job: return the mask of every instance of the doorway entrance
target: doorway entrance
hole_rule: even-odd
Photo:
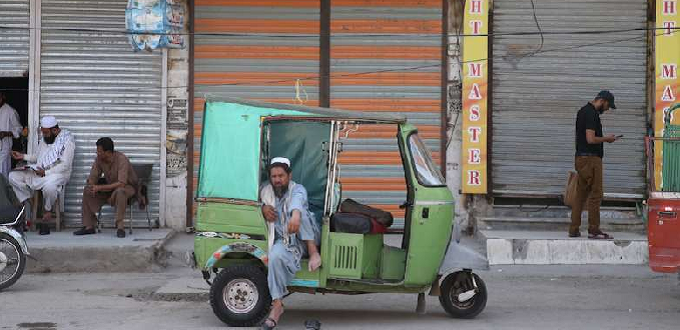
[[[19,138],[13,140],[13,145],[12,150],[26,153],[28,144],[27,135],[27,130],[29,114],[29,95],[28,91],[29,81],[28,77],[2,77],[0,80],[0,93],[4,94],[6,99],[6,103],[17,111],[21,124],[24,128]],[[16,161],[13,160],[12,167],[16,166]]]

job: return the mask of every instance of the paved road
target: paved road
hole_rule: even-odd
[[[646,267],[630,266],[559,266],[527,267],[497,267],[480,274],[486,281],[490,295],[486,310],[474,320],[459,320],[447,318],[436,298],[428,297],[427,315],[414,314],[416,299],[414,295],[389,294],[351,296],[294,294],[286,300],[287,310],[279,329],[301,329],[305,319],[318,319],[328,329],[680,329],[680,290],[676,277],[651,273]],[[0,294],[0,329],[213,329],[224,328],[220,321],[214,316],[203,294],[188,296],[178,295],[160,296],[154,293],[159,287],[200,275],[187,269],[173,268],[162,273],[146,274],[64,274],[24,275],[16,285]],[[181,300],[166,301],[173,298]]]

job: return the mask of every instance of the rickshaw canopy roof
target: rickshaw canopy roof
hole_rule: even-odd
[[[198,189],[197,198],[224,198],[257,201],[260,181],[259,171],[260,167],[261,137],[262,121],[266,118],[295,118],[314,117],[321,121],[341,120],[358,123],[399,124],[407,121],[399,116],[324,108],[253,101],[234,98],[218,98],[210,97],[206,102],[203,119]]]

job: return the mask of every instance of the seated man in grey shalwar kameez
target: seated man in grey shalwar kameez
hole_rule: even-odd
[[[273,159],[269,168],[269,183],[261,187],[260,196],[264,204],[262,211],[266,220],[275,224],[275,240],[268,253],[268,284],[272,300],[272,306],[270,314],[262,327],[267,329],[275,327],[283,311],[282,299],[288,292],[286,287],[294,279],[295,275],[301,268],[300,261],[305,256],[309,257],[309,271],[315,271],[321,264],[321,258],[318,251],[318,246],[320,242],[320,228],[308,206],[307,191],[303,186],[292,181],[290,162],[287,158],[278,157]]]

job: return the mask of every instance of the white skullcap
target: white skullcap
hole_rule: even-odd
[[[286,164],[289,168],[291,164],[289,159],[288,158],[280,157],[276,157],[271,160],[271,164],[274,164],[279,163]]]
[[[56,118],[53,116],[44,116],[41,120],[40,124],[42,128],[52,128],[58,125]]]

